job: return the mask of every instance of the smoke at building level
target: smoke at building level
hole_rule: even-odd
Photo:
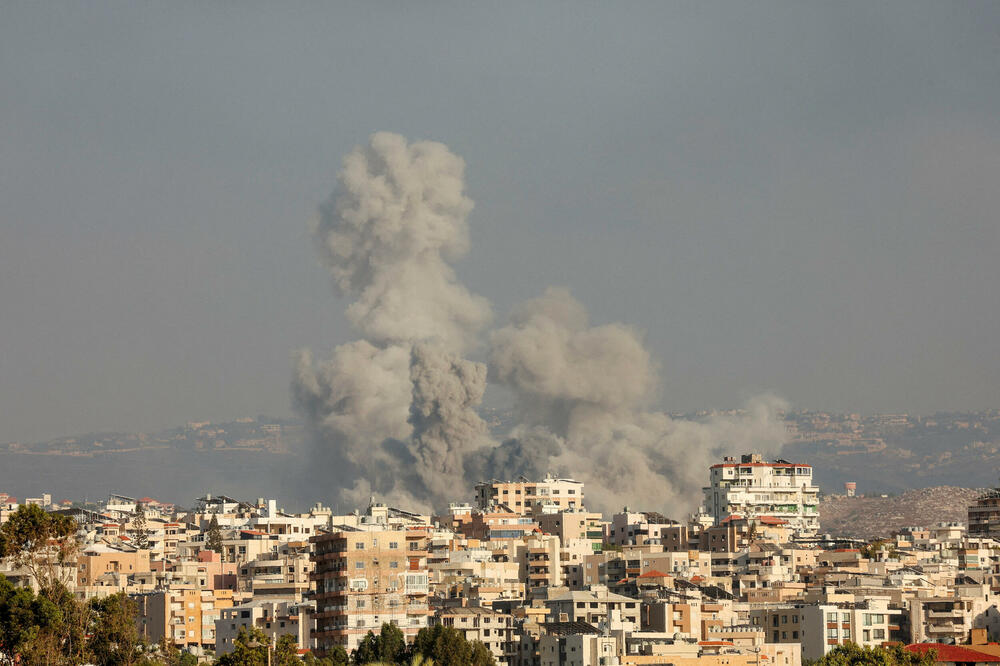
[[[352,299],[346,314],[363,339],[336,347],[326,361],[315,362],[308,351],[298,352],[292,391],[295,407],[307,418],[315,447],[315,464],[344,503],[359,504],[370,494],[429,510],[466,497],[478,478],[536,476],[549,469],[561,469],[587,483],[588,506],[609,510],[628,502],[675,513],[696,504],[708,463],[719,454],[750,450],[776,451],[785,433],[778,412],[784,405],[772,396],[753,400],[741,414],[696,422],[675,419],[649,408],[658,383],[654,365],[637,332],[624,324],[590,326],[585,308],[565,290],[553,288],[514,309],[506,325],[484,336],[493,315],[489,303],[460,285],[450,264],[468,250],[467,218],[474,205],[464,192],[464,162],[438,142],[413,142],[391,133],[377,133],[345,158],[334,197],[321,208],[313,233],[339,293]],[[488,380],[506,387],[515,394],[519,423],[501,444],[492,439],[478,411]],[[487,340],[489,367],[464,356]]]

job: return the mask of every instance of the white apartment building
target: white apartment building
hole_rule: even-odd
[[[889,608],[888,598],[870,598],[862,602],[853,603],[785,604],[756,604],[750,611],[751,626],[764,630],[768,643],[801,643],[803,659],[820,659],[836,647],[851,642],[867,647],[880,646],[893,639],[893,632],[897,630],[903,611]]]
[[[815,534],[819,527],[818,500],[818,487],[813,484],[811,465],[786,461],[764,462],[760,454],[744,454],[739,462],[730,456],[710,467],[710,486],[702,488],[705,496],[703,510],[717,525],[734,516],[751,520],[767,516],[783,519],[799,534]]]

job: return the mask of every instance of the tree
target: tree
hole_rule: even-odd
[[[275,666],[295,666],[301,664],[301,660],[298,658],[297,651],[298,645],[294,636],[285,634],[278,639],[273,652],[272,664]]]
[[[76,534],[76,522],[70,517],[47,513],[38,505],[21,505],[0,528],[0,558],[10,558],[15,567],[26,569],[33,577],[42,593],[51,598],[59,594],[58,589],[69,582],[73,573],[73,558],[77,550]]]
[[[369,632],[356,650],[353,656],[353,662],[360,665],[371,664],[396,664],[405,661],[407,653],[407,648],[405,638],[402,632],[396,625],[389,623],[383,623],[379,635]]]
[[[268,655],[267,653],[269,642],[263,631],[256,627],[244,628],[242,626],[234,643],[234,650],[215,661],[217,666],[266,666]]]
[[[90,606],[93,611],[89,647],[95,662],[101,666],[130,666],[138,661],[139,656],[137,652],[140,642],[136,624],[137,608],[136,603],[123,592],[91,601]]]
[[[145,505],[141,503],[137,503],[131,526],[134,534],[134,538],[133,545],[139,549],[149,549],[149,532],[147,525],[145,514]]]
[[[57,584],[48,595],[35,595],[31,589],[16,587],[0,574],[0,663],[19,663],[28,666],[35,664],[78,664],[86,662],[85,651],[84,628],[86,624],[85,608],[80,602],[76,601],[64,586]]]
[[[439,624],[432,627],[421,629],[415,638],[411,654],[433,660],[435,666],[495,666],[495,659],[486,647],[479,641],[468,642],[462,633],[452,627],[446,627]]]
[[[902,645],[897,644],[887,648],[879,647],[862,647],[854,643],[846,643],[836,647],[820,659],[810,663],[816,666],[934,666],[936,654],[933,650],[922,653],[911,652],[904,649]]]
[[[221,554],[223,552],[222,535],[219,525],[217,515],[213,514],[206,535],[206,548],[211,551]]]

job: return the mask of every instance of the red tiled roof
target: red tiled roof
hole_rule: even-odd
[[[662,572],[657,570],[651,570],[637,577],[641,579],[644,578],[662,578],[671,577],[671,575]]]
[[[968,647],[935,643],[920,643],[904,646],[907,651],[919,654],[924,654],[932,650],[936,651],[935,662],[977,662],[1000,663],[1000,657],[973,650]]]
[[[779,525],[788,524],[788,521],[777,517],[771,516],[762,516],[758,519],[762,524]]]

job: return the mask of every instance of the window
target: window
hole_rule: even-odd
[[[363,550],[365,547],[364,543],[359,541],[355,543],[355,549],[359,550]]]
[[[771,642],[778,642],[779,640],[779,633],[776,629],[773,633],[773,641]]]
[[[846,640],[850,640],[851,636],[851,631],[849,627],[845,627],[843,630],[843,638]]]
[[[873,629],[873,640],[885,640],[886,636],[886,633],[884,629]]]
[[[364,567],[364,562],[362,561],[356,561],[355,564],[355,568],[358,569],[363,569]]]
[[[850,614],[846,612],[842,613],[842,622],[845,623],[849,623],[850,621]]]
[[[836,628],[828,628],[827,631],[827,637],[830,638],[834,639],[838,638],[838,629]]]
[[[786,615],[782,615],[781,618],[781,624],[787,624],[788,622],[788,616]]]
[[[863,635],[863,641],[867,641],[866,642],[871,640],[871,631],[867,629],[866,628],[863,632],[862,637]]]
[[[827,613],[827,622],[832,623],[836,623],[838,619],[838,614],[835,612],[831,612]]]
[[[391,549],[397,549],[398,547],[398,542],[389,542],[388,546],[390,550]]]
[[[783,631],[782,630],[781,635],[782,640],[788,639],[787,638],[787,632]]]
[[[798,616],[796,615],[792,615],[792,622],[793,624],[798,623]]]
[[[798,639],[799,637],[799,633],[798,631],[794,631],[793,630],[792,635],[793,640]]]

